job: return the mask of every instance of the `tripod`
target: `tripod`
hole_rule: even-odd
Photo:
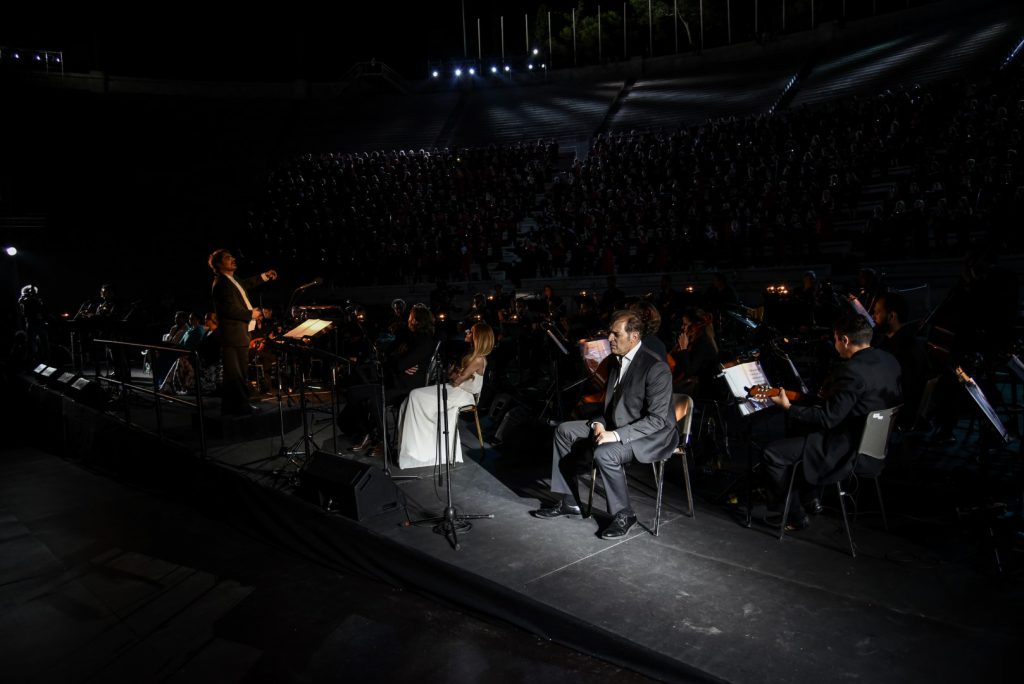
[[[494,514],[459,514],[454,506],[451,481],[452,444],[449,440],[448,403],[447,384],[443,376],[442,365],[440,357],[441,343],[439,342],[435,350],[431,364],[436,374],[435,383],[437,402],[437,439],[436,446],[438,459],[443,455],[444,461],[446,492],[446,507],[441,515],[414,521],[414,525],[433,525],[433,531],[445,537],[456,551],[461,550],[461,546],[458,540],[458,531],[468,532],[473,526],[469,521],[479,519],[494,519]],[[441,446],[443,440],[443,451]]]
[[[297,374],[299,394],[299,408],[302,425],[302,436],[299,442],[303,443],[303,451],[295,451],[298,441],[290,447],[286,447],[284,429],[283,398],[283,386],[279,365],[278,374],[277,401],[281,444],[277,457],[287,457],[287,461],[284,466],[273,471],[273,475],[290,475],[294,476],[301,472],[316,446],[310,430],[306,392],[305,370],[300,366]],[[299,351],[299,347],[293,347],[293,351]],[[294,470],[288,470],[288,466],[294,466]]]

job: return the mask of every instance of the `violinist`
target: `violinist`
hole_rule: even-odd
[[[656,353],[660,357],[667,360],[668,352],[664,343],[658,336],[662,321],[661,314],[653,303],[643,300],[628,307],[639,316],[644,325],[643,336],[641,340],[645,347]]]
[[[800,496],[793,499],[787,520],[781,521],[789,531],[804,529],[810,522],[801,499],[816,513],[820,508],[820,486],[846,477],[854,468],[858,441],[868,415],[873,411],[890,408],[901,402],[900,367],[896,359],[888,353],[871,347],[872,327],[862,316],[848,314],[835,322],[833,329],[834,348],[841,360],[823,383],[821,405],[803,406],[792,404],[784,390],[770,399],[787,412],[791,427],[801,426],[806,434],[773,441],[762,452],[762,465],[779,499],[784,496],[795,464],[801,463]]]
[[[708,391],[712,380],[719,370],[718,351],[712,318],[710,314],[698,308],[691,308],[685,310],[682,317],[682,327],[675,346],[669,354],[668,362],[672,371],[674,391],[696,397],[699,393]]]

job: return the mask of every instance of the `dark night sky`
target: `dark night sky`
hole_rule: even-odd
[[[0,46],[64,50],[66,68],[72,71],[107,70],[110,74],[186,78],[285,80],[295,78],[329,79],[339,77],[357,59],[375,57],[413,79],[425,75],[427,60],[463,56],[461,0],[422,1],[413,3],[338,2],[332,9],[290,7],[276,12],[241,10],[234,14],[210,14],[209,7],[190,9],[131,8],[119,14],[102,10],[76,16],[56,11],[48,14],[40,10],[14,17],[9,8],[0,11]],[[476,54],[476,17],[481,16],[485,55],[499,52],[499,16],[504,14],[507,53],[524,52],[523,14],[528,12],[532,26],[540,2],[465,0],[469,53]],[[548,2],[551,8],[572,7],[571,2]]]

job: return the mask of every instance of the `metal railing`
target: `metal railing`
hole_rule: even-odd
[[[106,349],[113,347],[121,354],[115,361],[116,376],[102,373],[98,359],[95,366],[95,374],[96,380],[121,387],[121,402],[125,422],[129,425],[133,425],[128,397],[130,393],[136,392],[153,397],[157,431],[160,440],[165,442],[162,401],[195,408],[200,442],[200,457],[205,460],[207,456],[207,444],[204,421],[201,360],[197,351],[169,345],[149,344],[97,338],[93,340],[95,346],[104,345]],[[156,371],[156,359],[161,352],[189,357],[194,369],[195,383],[193,401],[160,392],[160,380]],[[152,389],[131,383],[130,367],[123,355],[127,349],[144,350],[153,355],[150,360],[153,369],[152,376]],[[105,352],[103,358],[108,359]]]

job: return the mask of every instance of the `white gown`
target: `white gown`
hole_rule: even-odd
[[[399,413],[400,439],[398,466],[402,469],[429,466],[439,463],[443,464],[444,447],[442,442],[440,458],[438,458],[437,417],[437,388],[433,385],[413,390],[402,405]],[[483,382],[482,374],[474,373],[472,377],[463,382],[459,388],[447,383],[448,422],[450,453],[455,464],[463,461],[458,426],[458,414],[461,407],[475,404],[475,395],[479,395]]]

